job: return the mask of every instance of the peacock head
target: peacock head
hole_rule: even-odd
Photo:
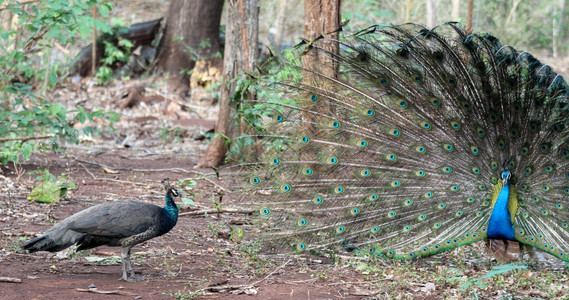
[[[511,176],[511,172],[508,170],[504,170],[501,175],[502,177],[503,183],[504,185],[508,184],[510,180],[512,175]]]

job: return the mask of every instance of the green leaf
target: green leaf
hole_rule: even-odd
[[[527,266],[523,265],[519,265],[514,263],[510,263],[510,264],[503,265],[499,265],[492,268],[492,270],[482,277],[479,279],[485,279],[494,277],[494,276],[506,273],[517,270],[520,270],[527,269]]]
[[[195,202],[191,199],[183,197],[182,198],[182,202],[187,205],[194,206],[195,204]]]
[[[57,182],[48,181],[44,181],[44,182],[34,187],[34,188],[28,197],[28,200],[44,203],[50,203],[59,202],[61,193],[61,188]]]
[[[98,10],[101,16],[106,17],[108,17],[111,8],[109,6],[105,5],[102,5],[98,7]]]
[[[197,185],[197,181],[193,180],[184,180],[183,183],[188,187],[193,187]]]
[[[57,83],[58,79],[57,75],[55,71],[50,71],[48,75],[48,81],[51,86],[55,86]]]

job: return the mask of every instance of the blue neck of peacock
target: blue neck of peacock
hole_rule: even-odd
[[[502,172],[503,185],[493,208],[488,227],[488,237],[494,239],[505,239],[515,241],[515,233],[511,219],[511,215],[508,207],[508,203],[510,195],[510,171],[507,170]]]
[[[170,193],[171,192],[168,192],[165,197],[165,201],[166,205],[164,207],[164,211],[168,221],[168,226],[171,226],[170,229],[174,227],[176,225],[178,217],[178,209],[176,204],[174,201],[174,199]]]

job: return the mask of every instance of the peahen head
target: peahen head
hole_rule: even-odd
[[[175,207],[177,210],[177,207],[174,201],[174,198],[180,196],[179,192],[174,188],[168,188],[167,193],[165,198],[166,206],[169,207]]]

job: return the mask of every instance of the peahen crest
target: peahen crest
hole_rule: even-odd
[[[257,216],[258,229],[248,234],[249,238],[260,241],[276,252],[326,251],[337,248],[358,249],[388,257],[409,258],[428,256],[488,238],[517,240],[569,261],[569,89],[562,78],[527,52],[519,52],[488,34],[467,34],[457,23],[448,23],[431,30],[419,25],[373,26],[353,34],[340,33],[339,40],[324,38],[340,45],[340,54],[333,54],[320,47],[318,42],[305,44],[281,58],[272,57],[252,86],[259,98],[252,106],[267,111],[259,135],[249,137],[262,145],[264,151],[259,161],[248,163],[252,168],[234,172],[243,184],[232,193],[240,205],[252,206]],[[301,60],[312,55],[329,55],[334,66],[338,73],[337,78],[305,66]]]

